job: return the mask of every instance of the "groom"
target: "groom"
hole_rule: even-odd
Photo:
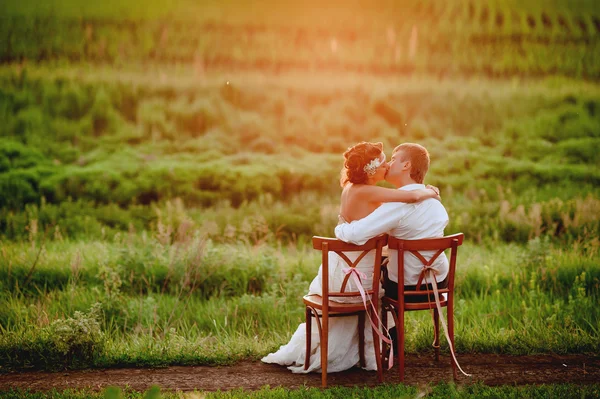
[[[335,232],[337,238],[343,241],[360,245],[372,238],[383,233],[402,239],[438,238],[444,236],[444,229],[448,223],[448,215],[442,203],[435,199],[427,199],[418,203],[384,203],[372,213],[364,218],[354,222],[341,224],[336,227]],[[410,143],[405,143],[396,147],[389,163],[385,180],[389,182],[401,190],[413,190],[425,188],[423,182],[429,167],[430,161],[428,151],[421,145]],[[416,286],[423,264],[412,254],[406,251],[404,261],[404,280],[405,290],[416,290]],[[397,299],[398,269],[397,250],[389,250],[388,278],[384,282],[386,296]],[[447,258],[443,252],[434,262],[432,266],[437,271],[436,280],[440,288],[446,287],[449,267]],[[425,295],[407,297],[407,302],[420,302],[428,299]],[[422,255],[427,259],[432,257],[436,251],[421,251]]]

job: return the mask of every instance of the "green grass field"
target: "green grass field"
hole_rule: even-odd
[[[308,246],[311,235],[332,236],[337,219],[342,151],[360,141],[382,141],[387,155],[401,142],[420,142],[430,150],[432,165],[425,182],[439,186],[451,221],[445,233],[465,232],[467,243],[460,249],[457,270],[456,343],[458,353],[597,353],[600,348],[600,83],[600,14],[593,1],[452,1],[353,2],[319,7],[315,4],[177,1],[168,6],[159,1],[85,3],[67,0],[43,2],[9,0],[0,11],[0,319],[0,372],[11,370],[230,363],[240,359],[257,359],[286,342],[304,315],[301,300],[318,268],[320,255]],[[507,397],[559,395],[573,387],[501,388],[443,386],[434,387],[427,397],[443,397],[451,389],[455,397]],[[428,315],[408,316],[407,351],[429,352],[432,327]],[[383,388],[353,395],[415,396],[414,388]],[[313,396],[314,391],[259,392],[256,397]],[[598,387],[577,387],[572,397],[594,397]],[[0,393],[6,397],[41,397],[31,392]],[[78,397],[84,393],[56,393],[54,397]]]

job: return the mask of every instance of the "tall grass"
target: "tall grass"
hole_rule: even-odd
[[[78,242],[73,243],[48,241],[40,258],[35,279],[23,280],[25,269],[18,264],[26,259],[28,268],[34,253],[33,243],[3,243],[3,289],[0,298],[0,363],[8,369],[130,365],[198,364],[219,364],[247,357],[256,359],[284,343],[302,320],[303,310],[300,299],[318,268],[320,254],[301,243],[275,246],[260,242],[218,243],[196,235],[174,239],[161,233],[160,229],[151,236],[146,233],[115,237],[112,241]],[[461,250],[457,272],[456,343],[459,351],[523,354],[534,353],[591,353],[597,351],[600,314],[596,305],[600,295],[599,242],[594,236],[582,237],[567,247],[554,243],[547,235],[530,240],[527,246],[494,242],[482,244],[467,243]],[[430,316],[410,314],[407,323],[407,347],[409,351],[429,351],[432,330]],[[56,326],[67,323],[63,347],[55,344]],[[79,334],[78,324],[98,325],[98,335]],[[79,339],[86,339],[88,352],[79,349]],[[87,312],[99,301],[101,313]]]
[[[135,206],[124,209],[114,205],[98,205],[84,201],[56,204],[28,205],[23,213],[0,209],[1,223],[4,228],[3,235],[7,242],[21,242],[22,249],[30,251],[29,265],[22,261],[15,273],[27,274],[39,247],[32,243],[48,242],[69,244],[80,239],[120,241],[144,231],[152,235],[162,235],[165,241],[189,240],[195,235],[203,235],[216,242],[225,243],[270,244],[304,242],[313,235],[331,236],[337,220],[339,201],[337,196],[312,192],[304,192],[290,197],[287,201],[277,201],[270,195],[261,195],[256,201],[243,203],[237,207],[226,201],[222,201],[211,207],[201,208],[186,204],[179,198],[159,205]],[[472,189],[461,192],[440,183],[444,204],[450,215],[449,230],[462,231],[476,242],[495,241],[524,243],[536,237],[548,236],[557,241],[570,242],[599,229],[600,203],[594,186],[585,196],[585,186],[555,194],[550,187],[537,190],[530,188],[519,194],[499,186],[489,191]],[[138,253],[124,256],[138,256],[142,258],[151,254]]]

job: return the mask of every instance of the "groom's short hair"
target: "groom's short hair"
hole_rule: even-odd
[[[394,153],[402,151],[403,157],[402,161],[411,161],[411,169],[410,176],[416,183],[422,184],[425,176],[428,171],[430,163],[430,159],[429,154],[426,148],[418,144],[412,143],[404,143],[394,148]]]

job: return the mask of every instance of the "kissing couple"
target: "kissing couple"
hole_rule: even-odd
[[[423,184],[430,165],[429,153],[422,145],[407,142],[394,148],[391,158],[387,163],[382,143],[361,142],[345,151],[340,183],[342,188],[339,223],[335,230],[336,237],[345,242],[361,245],[370,239],[384,233],[403,239],[417,239],[442,237],[449,220],[436,187]],[[357,316],[329,319],[328,372],[338,372],[359,365],[359,337]],[[320,342],[318,332],[313,328],[311,334],[310,363],[305,370],[306,323],[301,323],[287,345],[281,346],[279,350],[262,358],[263,362],[284,365],[294,373],[305,373],[321,370]],[[346,263],[334,252],[329,252],[329,291],[340,291],[345,275]],[[415,290],[423,265],[415,256],[407,252],[404,261],[404,280],[405,290]],[[388,276],[380,290],[380,298],[385,293],[391,297],[397,296],[398,273],[397,251],[389,250]],[[377,370],[370,324],[365,322],[364,341],[365,370]],[[361,280],[364,287],[372,287],[375,251],[371,251],[357,264],[356,269],[367,276]],[[449,267],[447,257],[442,253],[432,265],[439,288],[446,287]],[[309,294],[322,295],[322,264],[317,275],[310,284]],[[361,302],[361,297],[331,297],[331,301],[346,302]],[[376,186],[383,179],[398,188],[393,189]],[[349,279],[347,290],[358,291],[354,281]],[[360,253],[347,252],[347,256],[354,262]],[[417,296],[413,296],[415,302],[423,300]],[[424,250],[423,256],[430,255]],[[391,338],[396,336],[391,330]]]

